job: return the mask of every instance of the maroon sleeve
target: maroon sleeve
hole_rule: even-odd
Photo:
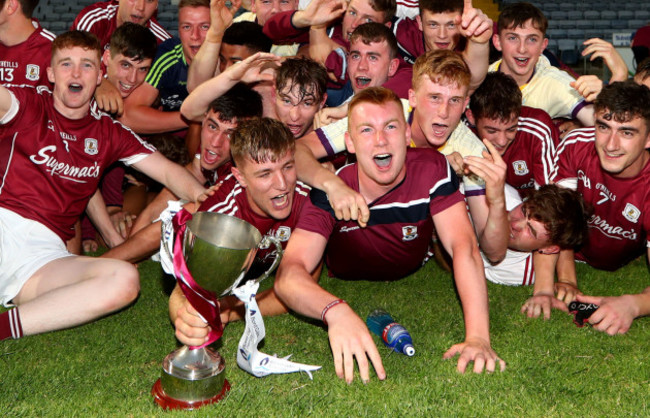
[[[303,205],[297,223],[296,228],[301,229],[319,234],[328,239],[330,236],[336,223],[336,219],[327,211],[315,206],[309,198]],[[312,189],[312,194],[313,192],[315,189]]]
[[[275,45],[298,43],[309,43],[309,35],[308,28],[301,29],[294,27],[291,21],[293,16],[296,11],[289,11],[276,14],[269,19],[268,19],[263,28],[264,34],[268,36]]]

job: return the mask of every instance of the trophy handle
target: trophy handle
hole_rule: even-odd
[[[267,240],[274,244],[276,248],[276,256],[271,266],[259,277],[254,281],[258,283],[265,279],[274,271],[281,260],[283,255],[283,250],[282,246],[277,238],[270,236],[265,236],[259,245],[263,245]]]

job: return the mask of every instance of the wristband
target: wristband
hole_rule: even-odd
[[[329,310],[339,304],[344,304],[348,303],[345,300],[341,299],[336,299],[325,306],[321,314],[321,320],[325,323],[326,327],[328,324],[325,318],[326,315]]]

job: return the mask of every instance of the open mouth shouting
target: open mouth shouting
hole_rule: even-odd
[[[358,89],[363,89],[367,87],[369,87],[371,80],[372,82],[371,78],[363,76],[361,76],[355,78],[355,83]]]
[[[284,193],[271,198],[271,202],[274,209],[276,210],[280,210],[284,209],[288,207],[290,202],[289,195],[289,193]]]
[[[303,129],[303,125],[299,124],[288,124],[286,125],[292,133],[295,138],[296,136],[296,138],[302,134]]]
[[[515,57],[514,60],[515,63],[518,67],[525,68],[528,64],[530,60],[530,58],[519,58]]]
[[[383,153],[383,154],[374,155],[373,160],[375,164],[379,169],[384,170],[390,168],[391,163],[392,159],[392,155],[387,153]]]
[[[74,93],[79,93],[83,90],[83,86],[81,84],[75,83],[70,83],[68,87],[69,90]]]
[[[444,50],[450,49],[451,43],[452,42],[434,42],[435,46],[436,44],[437,49]]]
[[[215,164],[219,159],[219,154],[213,151],[209,150],[206,149],[203,154],[203,162],[209,165]]]

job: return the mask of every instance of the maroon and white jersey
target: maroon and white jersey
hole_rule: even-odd
[[[555,155],[555,149],[559,142],[559,132],[549,115],[544,110],[523,106],[520,114],[517,133],[515,138],[502,157],[507,166],[506,183],[514,187],[525,197],[527,191],[549,183]]]
[[[601,167],[595,147],[595,131],[593,127],[573,131],[559,145],[555,162],[556,168],[552,175],[551,180],[563,186],[574,189],[582,194],[586,202],[593,207],[593,216],[588,220],[589,236],[587,244],[581,248],[575,257],[587,262],[594,267],[605,270],[615,270],[642,254],[647,244],[647,235],[650,228],[650,163],[646,165],[638,175],[632,178],[617,178],[604,171]]]
[[[109,45],[111,36],[117,27],[117,12],[119,5],[119,0],[110,0],[112,1],[98,2],[84,8],[76,17],[72,25],[71,30],[81,30],[90,32],[94,34],[98,37],[103,48],[107,49]],[[152,17],[145,26],[153,33],[156,38],[159,46],[164,41],[171,38],[171,35]]]
[[[50,64],[52,42],[56,36],[52,33],[41,27],[37,20],[32,20],[32,23],[36,29],[25,41],[17,45],[8,47],[0,43],[0,84],[5,85],[27,85],[35,87],[41,85],[50,87],[52,86],[47,77],[46,69]]]
[[[97,189],[99,181],[105,169],[118,159],[128,165],[138,162],[150,155],[155,149],[108,115],[89,112],[84,118],[77,120],[67,119],[54,108],[51,92],[43,86],[36,88],[9,87],[13,95],[11,109],[0,121],[0,206],[13,211],[26,218],[38,221],[48,227],[65,241],[74,236],[73,225],[85,209],[90,198]]]
[[[297,228],[317,233],[329,239],[325,254],[328,267],[333,276],[345,279],[396,280],[414,272],[422,265],[428,251],[434,227],[432,217],[464,199],[459,190],[459,181],[443,155],[432,149],[408,149],[406,161],[406,175],[403,181],[389,192],[369,204],[370,216],[367,228],[361,228],[356,221],[337,221],[324,191],[314,189],[311,193],[311,201],[306,203],[300,216]],[[352,164],[342,168],[338,173],[342,180],[355,191],[359,191],[357,164]]]
[[[303,204],[308,201],[310,188],[301,182],[297,182],[293,197],[291,213],[286,219],[278,220],[257,214],[253,211],[247,198],[246,191],[235,179],[234,175],[230,174],[223,181],[219,188],[200,205],[199,211],[215,212],[225,214],[239,218],[255,226],[263,236],[272,236],[279,240],[284,249],[291,234],[297,223]],[[266,265],[270,263],[266,260],[274,253],[274,246],[258,251],[257,259]]]

